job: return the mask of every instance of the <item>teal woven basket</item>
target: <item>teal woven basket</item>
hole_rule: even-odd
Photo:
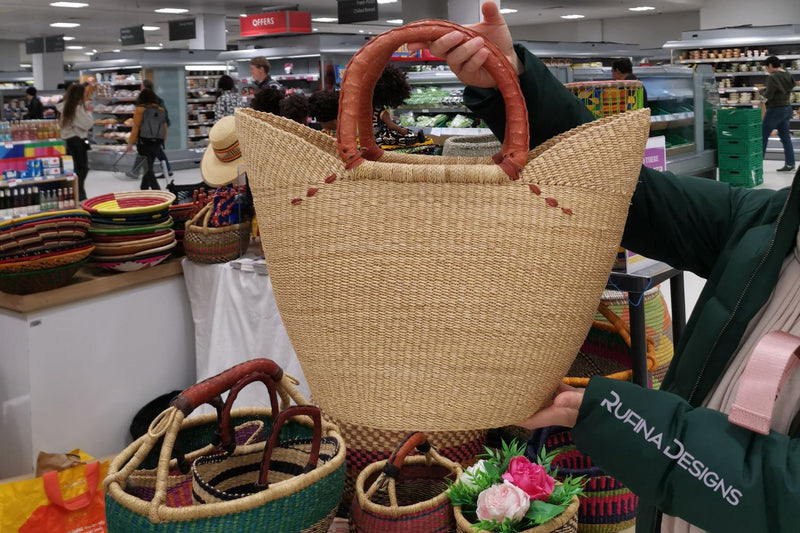
[[[335,442],[333,453],[320,457],[315,468],[305,473],[300,468],[294,475],[269,484],[266,489],[231,500],[191,505],[192,474],[179,466],[192,464],[196,459],[226,450],[225,429],[249,420],[264,422],[264,432],[268,437],[272,428],[272,415],[278,406],[271,390],[272,408],[261,407],[230,410],[232,400],[250,376],[267,384],[266,376],[272,376],[284,409],[292,401],[301,405],[307,403],[294,386],[296,379],[285,375],[272,361],[261,359],[247,362],[184,391],[151,425],[149,431],[126,448],[112,461],[105,482],[107,532],[112,533],[144,533],[293,532],[325,533],[330,527],[343,493],[345,477],[345,445],[335,425],[322,421],[321,438]],[[306,439],[312,437],[314,423],[308,417],[298,416],[282,425],[279,440]],[[222,415],[222,423],[217,414],[201,415],[185,419],[193,409],[216,398],[227,389],[232,389]],[[231,456],[262,451],[266,443],[251,440],[242,446],[236,446]],[[145,468],[155,463],[155,469]]]

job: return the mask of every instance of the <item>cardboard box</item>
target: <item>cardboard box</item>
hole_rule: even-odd
[[[46,167],[42,169],[43,175],[43,176],[47,177],[51,177],[60,176],[61,174],[61,170],[59,167],[53,168]]]
[[[47,168],[48,167],[52,168],[55,167],[59,167],[60,169],[61,162],[59,157],[44,157],[40,159],[41,163],[43,167]]]
[[[74,162],[72,156],[66,155],[61,157],[61,163],[63,170],[63,174],[67,175],[74,173]]]

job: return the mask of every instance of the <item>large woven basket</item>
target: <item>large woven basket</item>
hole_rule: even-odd
[[[344,482],[345,445],[335,426],[323,422],[321,427],[301,418],[283,425],[280,437],[304,439],[321,430],[321,438],[336,440],[336,453],[315,469],[304,472],[297,471],[272,483],[263,490],[227,501],[184,506],[187,498],[178,495],[191,479],[186,467],[199,458],[225,450],[233,456],[265,448],[263,444],[246,443],[242,450],[234,445],[233,428],[242,424],[245,414],[272,427],[272,416],[277,410],[279,395],[281,406],[288,407],[290,400],[300,404],[306,403],[295,387],[296,380],[286,375],[273,361],[258,359],[243,363],[184,391],[152,423],[147,433],[135,441],[112,460],[105,480],[107,525],[109,533],[179,533],[235,531],[239,533],[259,533],[265,531],[281,531],[307,533],[325,533],[332,522],[339,504]],[[230,410],[236,393],[253,378],[267,383],[271,380],[277,383],[277,391],[270,389],[271,408]],[[184,419],[203,402],[218,405],[218,413]],[[223,409],[219,407],[221,393],[231,389]],[[143,490],[155,476],[154,491]],[[153,471],[154,451],[158,461]]]
[[[529,153],[527,113],[516,75],[501,53],[487,43],[494,56],[488,64],[506,101],[507,128],[501,157],[495,159],[430,157],[381,153],[371,134],[371,90],[391,54],[401,43],[431,40],[455,29],[473,35],[472,31],[444,21],[420,21],[376,37],[357,53],[348,65],[341,93],[337,155],[329,138],[286,120],[248,110],[237,110],[237,129],[262,231],[262,244],[281,316],[318,404],[337,421],[394,430],[449,431],[501,427],[539,409],[565,374],[585,337],[617,251],[649,129],[649,111],[633,112],[577,127]],[[356,150],[356,130],[360,131],[361,154]]]
[[[191,261],[199,263],[222,263],[230,261],[242,255],[248,247],[251,230],[251,222],[247,221],[232,225],[220,227],[209,227],[208,223],[212,213],[213,204],[209,203],[198,212],[191,220],[186,223],[183,244],[186,255]]]

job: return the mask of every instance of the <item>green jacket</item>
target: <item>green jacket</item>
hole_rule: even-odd
[[[791,94],[795,85],[792,75],[783,70],[776,70],[767,79],[764,93],[764,97],[766,101],[765,107],[784,107],[790,105],[791,98]]]
[[[629,486],[640,498],[636,532],[654,532],[660,529],[660,511],[683,518],[711,532],[800,532],[800,517],[795,511],[800,505],[800,439],[779,434],[759,435],[728,423],[726,415],[700,406],[737,348],[748,322],[768,299],[776,283],[785,256],[793,250],[800,220],[800,180],[796,177],[792,187],[778,191],[740,189],[706,179],[662,173],[643,167],[632,201],[622,243],[627,248],[708,279],[688,321],[660,391],[644,389],[630,383],[593,377],[587,389],[572,436],[579,448],[607,472]],[[593,119],[591,112],[548,72],[547,66],[520,46],[516,49],[526,68],[520,79],[529,114],[532,147],[557,134]],[[467,88],[464,101],[501,137],[504,130],[504,104],[497,90]],[[796,420],[791,433],[797,436]]]

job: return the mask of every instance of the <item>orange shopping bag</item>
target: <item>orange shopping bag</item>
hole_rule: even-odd
[[[82,464],[60,472],[52,471],[45,473],[42,477],[0,485],[0,532],[36,533],[106,533],[102,479],[107,474],[108,463],[93,462],[89,464]]]

